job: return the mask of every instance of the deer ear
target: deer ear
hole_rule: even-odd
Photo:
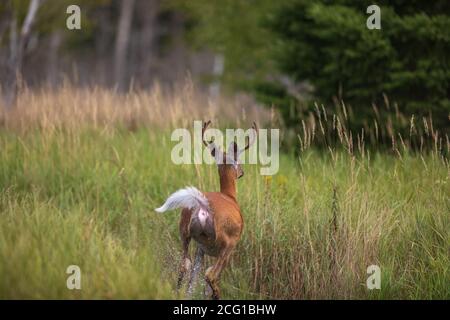
[[[208,147],[209,151],[213,157],[214,159],[216,156],[217,150],[215,149],[217,149],[216,145],[212,144],[209,144]]]
[[[230,143],[228,150],[228,155],[232,156],[234,160],[237,160],[238,156],[238,152],[239,152],[237,144],[234,140],[233,142]]]
[[[208,146],[208,148],[212,157],[214,158],[217,164],[221,164],[223,161],[224,154],[222,152],[219,147],[214,144],[215,143],[210,143]]]

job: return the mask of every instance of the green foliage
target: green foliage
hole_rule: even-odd
[[[444,0],[430,2],[397,0],[376,2],[381,8],[381,30],[369,30],[365,24],[369,15],[365,11],[372,1],[341,0],[333,1],[284,0],[280,1],[173,1],[176,7],[185,11],[189,19],[190,40],[195,44],[211,48],[225,55],[225,73],[223,80],[235,88],[253,92],[264,104],[277,106],[289,127],[299,126],[298,119],[304,118],[314,105],[308,101],[322,103],[327,107],[344,103],[353,109],[354,115],[349,124],[353,129],[359,129],[374,118],[371,105],[386,106],[388,110],[380,115],[379,121],[386,121],[387,113],[401,112],[407,118],[414,114],[419,119],[423,116],[432,116],[436,128],[447,129],[450,109],[450,57],[450,3]],[[313,93],[301,98],[294,97],[279,80],[280,75],[287,75],[297,84],[305,81],[313,85]]]
[[[276,59],[280,70],[298,81],[309,80],[315,87],[314,95],[319,101],[329,104],[335,98],[353,106],[361,123],[367,117],[373,103],[377,105],[383,104],[386,96],[391,102],[398,104],[399,111],[408,115],[415,114],[419,116],[432,114],[437,127],[443,128],[447,123],[450,110],[450,69],[448,52],[450,52],[450,14],[450,8],[447,1],[436,1],[415,5],[401,1],[382,1],[378,3],[381,8],[381,30],[369,30],[366,26],[368,1],[322,1],[310,1],[297,0],[291,1],[278,11],[271,22],[271,26],[282,41],[278,42]]]

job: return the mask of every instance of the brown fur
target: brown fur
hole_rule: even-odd
[[[208,200],[210,212],[213,219],[211,226],[202,228],[195,220],[195,212],[184,208],[181,213],[180,226],[180,232],[183,249],[183,259],[181,264],[178,282],[179,288],[190,263],[188,248],[192,238],[198,243],[194,264],[189,283],[189,291],[191,294],[193,284],[200,269],[203,259],[204,254],[218,258],[215,264],[206,271],[205,279],[212,291],[212,299],[219,299],[220,293],[218,283],[221,272],[227,263],[233,250],[237,244],[241,236],[244,224],[242,215],[236,197],[236,180],[244,175],[240,165],[226,164],[224,160],[223,164],[218,164],[218,171],[220,179],[220,192],[209,192],[203,193]],[[238,154],[237,146],[234,142],[234,150],[235,160],[237,160]],[[217,148],[212,148],[211,152],[214,157],[216,152],[219,152]],[[209,123],[208,121],[203,128],[203,134]],[[222,153],[223,157],[226,158],[226,153]],[[257,131],[256,124],[254,124],[255,131]],[[250,146],[248,142],[245,150]],[[213,226],[214,230],[208,230]]]
[[[189,259],[188,246],[192,238],[197,242],[199,247],[204,252],[196,253],[202,255],[203,253],[217,258],[216,263],[208,271],[205,276],[207,283],[211,286],[212,292],[212,298],[218,299],[220,295],[218,284],[219,277],[240,237],[243,229],[243,218],[238,204],[236,200],[236,191],[235,182],[237,178],[236,171],[231,165],[219,165],[219,172],[221,183],[220,192],[208,192],[204,193],[209,202],[212,215],[213,215],[215,237],[208,237],[206,233],[198,234],[191,224],[193,215],[192,211],[184,208],[181,213],[180,226],[180,233],[183,246],[183,259],[178,283],[179,287],[186,271],[184,259]]]

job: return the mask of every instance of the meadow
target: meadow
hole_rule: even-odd
[[[193,185],[202,190],[218,190],[218,177],[215,165],[174,165],[169,157],[173,144],[169,137],[174,128],[191,128],[193,120],[211,119],[222,127],[245,127],[256,119],[262,128],[283,126],[273,113],[238,101],[210,101],[199,96],[191,85],[178,88],[175,94],[156,88],[149,92],[131,92],[124,96],[102,88],[78,89],[66,85],[57,90],[23,91],[15,109],[0,113],[0,298],[63,299],[177,299],[185,296],[174,291],[181,250],[178,232],[179,212],[155,213],[153,209],[160,206],[169,194],[184,186]],[[305,121],[294,151],[281,153],[279,173],[273,176],[261,176],[257,165],[244,165],[245,176],[238,181],[238,197],[245,223],[243,236],[222,276],[221,285],[224,299],[450,299],[450,215],[449,146],[448,137],[439,136],[426,119],[415,119],[424,125],[423,139],[433,146],[424,151],[410,150],[408,140],[391,132],[392,146],[388,151],[364,146],[363,137],[347,132],[337,116],[325,120],[325,110],[317,122]],[[66,268],[70,265],[78,265],[82,273],[82,290],[68,290]],[[372,264],[381,268],[381,290],[370,290],[366,287],[367,269]],[[320,149],[314,145],[326,131],[328,135],[335,134],[338,145]],[[203,298],[201,283],[194,298]],[[415,122],[412,118],[411,131],[415,130]],[[323,126],[334,127],[329,132]]]

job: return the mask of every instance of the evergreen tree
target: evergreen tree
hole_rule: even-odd
[[[377,2],[381,9],[381,30],[369,30],[366,25],[366,20],[369,16],[365,10],[372,2],[357,0],[321,1],[291,0],[277,12],[271,21],[270,26],[281,39],[276,50],[276,60],[280,71],[290,76],[297,81],[309,80],[314,87],[314,98],[328,105],[333,97],[352,105],[357,117],[362,121],[372,109],[372,104],[383,104],[387,98],[391,104],[397,104],[400,111],[407,115],[414,114],[418,116],[432,114],[436,126],[443,128],[448,126],[450,107],[450,2],[443,0],[430,2],[393,0]]]

